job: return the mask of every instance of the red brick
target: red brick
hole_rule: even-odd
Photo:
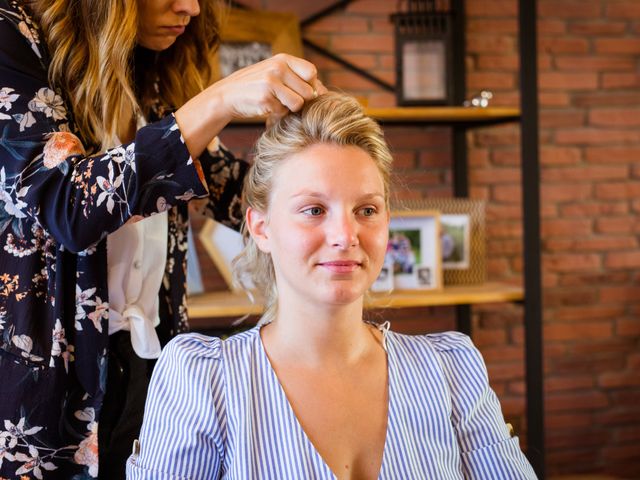
[[[601,259],[600,255],[594,254],[588,254],[564,253],[562,254],[547,254],[543,256],[543,266],[553,272],[577,272],[582,271],[595,270],[601,267]]]
[[[559,394],[555,393],[551,393],[546,396],[545,406],[548,411],[552,412],[567,411],[590,410],[598,409],[609,405],[606,395],[592,389],[591,391],[566,393]]]
[[[522,158],[519,148],[502,148],[500,149],[494,149],[491,154],[491,161],[493,165],[498,166],[520,166]]]
[[[562,34],[566,32],[567,28],[567,23],[566,21],[550,18],[538,18],[537,22],[537,26],[538,34],[541,36],[552,34]]]
[[[475,137],[476,141],[479,146],[494,146],[501,145],[512,146],[517,144],[519,140],[519,132],[509,127],[496,128],[496,127],[491,129],[484,129],[475,133]]]
[[[600,289],[600,299],[602,303],[631,302],[640,300],[640,286],[606,286],[602,285]]]
[[[487,206],[486,211],[486,215],[487,221],[492,221],[497,219],[501,220],[508,219],[520,220],[522,213],[520,206],[504,205],[500,205],[492,204]]]
[[[443,167],[447,168],[451,168],[451,152],[447,151],[434,150],[430,151],[425,151],[419,152],[419,157],[418,164],[420,167],[431,168]]]
[[[592,90],[598,88],[598,75],[594,73],[553,72],[541,72],[539,75],[539,88],[541,89],[569,91],[578,90]]]
[[[588,17],[599,18],[601,15],[601,8],[598,2],[585,2],[581,0],[540,0],[538,3],[538,14],[540,17],[563,18],[590,18]]]
[[[489,377],[492,381],[509,380],[524,378],[524,362],[516,362],[514,363],[502,363],[489,365],[488,368]],[[521,410],[515,410],[518,412]]]
[[[578,54],[583,53],[587,53],[589,49],[589,40],[582,38],[548,37],[541,37],[538,41],[538,47],[540,52],[549,54],[568,53],[574,53]]]
[[[595,233],[609,233],[613,234],[618,233],[635,233],[640,232],[640,223],[636,216],[623,216],[619,217],[609,217],[597,218],[595,226]]]
[[[598,375],[598,385],[605,388],[616,388],[625,387],[640,386],[640,374],[636,371],[630,372],[625,371],[621,372],[609,372]]]
[[[507,54],[516,52],[515,41],[513,38],[504,36],[483,34],[484,35],[467,35],[466,50],[467,54],[479,53],[498,54]]]
[[[489,153],[489,149],[479,148],[473,148],[468,151],[467,161],[470,167],[490,167]]]
[[[517,34],[518,30],[517,19],[515,18],[500,19],[486,18],[471,18],[467,23],[467,32],[471,32],[483,34],[489,32],[493,34]]]
[[[617,165],[613,166],[599,165],[594,166],[572,167],[562,167],[546,168],[541,171],[541,178],[543,183],[560,182],[589,182],[603,180],[615,180],[626,179],[629,174],[629,168],[625,165]],[[597,190],[599,185],[595,185]]]
[[[486,262],[487,273],[489,278],[502,278],[511,273],[510,264],[506,258],[488,258]]]
[[[621,1],[617,0],[610,0],[606,6],[606,15],[609,17],[616,17],[626,19],[633,18],[640,19],[640,4],[635,0],[625,0]]]
[[[637,460],[638,456],[638,444],[628,444],[630,445],[607,446],[603,446],[601,453],[603,461],[606,463],[610,463],[614,464],[623,460]]]
[[[605,319],[607,320],[621,316],[625,312],[625,307],[621,306],[588,305],[590,306],[567,306],[555,312],[554,319],[561,322],[564,321],[571,321],[580,323],[584,321]]]
[[[474,169],[470,174],[470,180],[472,183],[487,184],[516,183],[520,181],[521,174],[520,169],[504,167],[505,168],[481,169]]]
[[[387,142],[391,145],[392,149],[423,149],[427,146],[432,147],[449,147],[451,140],[451,133],[449,129],[443,128],[430,128],[426,129],[420,128],[410,128],[404,127],[400,128],[394,127],[385,128],[385,135]]]
[[[557,110],[544,110],[540,112],[540,127],[543,128],[568,127],[578,127],[585,124],[585,114],[583,111],[565,110]]]
[[[602,199],[611,200],[632,199],[637,198],[640,193],[640,182],[632,182],[629,181],[625,182],[618,182],[602,183],[595,185],[595,197]]]
[[[628,130],[610,129],[606,130],[592,127],[591,128],[569,129],[558,129],[556,132],[556,142],[560,144],[577,144],[594,145],[634,143],[640,142],[640,132],[633,130]]]
[[[340,35],[332,36],[331,43],[331,48],[337,52],[344,53],[367,52],[378,53],[382,52],[386,53],[390,53],[394,51],[393,37],[389,36],[373,34],[368,34],[359,35],[355,34],[351,35]]]
[[[631,251],[621,252],[610,252],[606,254],[605,259],[605,267],[615,269],[621,268],[625,269],[630,268],[636,268],[640,267],[640,251]]]
[[[635,104],[640,104],[640,93],[630,92],[602,91],[596,92],[586,92],[573,95],[573,104],[578,107],[602,106],[609,107],[621,105],[623,106],[627,106]]]
[[[539,92],[539,102],[541,107],[557,107],[568,106],[570,103],[570,97],[567,93],[561,92]]]
[[[516,82],[516,76],[510,73],[492,72],[477,72],[467,74],[467,87],[472,90],[478,90],[487,89],[491,90],[496,89],[510,89],[514,87]]]
[[[517,55],[513,54],[502,55],[482,54],[477,56],[476,62],[478,70],[495,70],[503,72],[507,71],[510,72],[517,72],[519,67],[519,60]]]
[[[633,71],[636,65],[636,61],[631,57],[592,56],[556,56],[554,60],[555,64],[559,70],[578,71],[585,71],[589,72],[598,71]]]
[[[640,86],[640,74],[636,73],[604,73],[602,77],[602,87],[608,89],[631,88],[636,88]]]
[[[608,165],[612,163],[627,163],[632,164],[635,162],[640,161],[640,147],[628,147],[613,146],[609,147],[589,147],[584,150],[585,154],[585,158],[588,162],[597,163],[604,163]]]
[[[363,33],[369,31],[368,21],[364,18],[359,18],[352,16],[347,17],[343,16],[332,15],[320,19],[306,27],[305,28],[305,33]]]
[[[545,307],[551,309],[561,307],[568,307],[578,305],[584,305],[593,304],[597,298],[597,292],[594,292],[593,288],[589,287],[580,289],[575,288],[565,289],[557,289],[545,291],[543,297],[543,303]]]
[[[582,375],[560,376],[549,377],[545,379],[545,392],[553,392],[572,391],[592,388],[595,383],[592,375]]]
[[[540,150],[540,161],[543,166],[568,165],[573,165],[579,163],[581,160],[582,154],[582,150],[577,148],[548,146],[542,146]],[[545,169],[543,169],[541,174],[544,174]]]
[[[521,203],[521,198],[522,194],[521,189],[518,185],[496,185],[491,188],[491,199],[497,202],[504,203],[514,203],[518,204]]]
[[[624,202],[581,202],[579,203],[560,205],[560,215],[564,217],[571,217],[576,216],[581,217],[588,216],[592,217],[624,214],[629,212],[629,208],[628,203]]]
[[[465,7],[466,14],[470,17],[513,17],[517,15],[517,2],[510,0],[474,0],[466,2]]]
[[[624,22],[606,21],[587,21],[583,22],[579,21],[570,23],[568,27],[568,33],[576,35],[585,35],[592,36],[599,35],[599,36],[620,34],[624,33],[626,29],[626,25]]]
[[[550,238],[543,241],[545,248],[550,252],[574,251],[577,252],[606,252],[612,250],[637,247],[638,243],[635,237],[631,236],[613,236],[609,237],[601,237],[581,239],[569,238]]]
[[[495,240],[491,239],[487,245],[487,255],[522,255],[522,242],[519,240],[510,239],[506,240]]]
[[[522,226],[520,223],[503,221],[501,222],[494,222],[487,225],[486,229],[487,235],[493,238],[506,237],[522,237]]]
[[[349,71],[342,70],[329,73],[326,77],[325,84],[329,87],[337,88],[347,90],[352,92],[355,91],[366,90],[371,88],[372,83],[365,78]]]
[[[592,125],[607,126],[640,126],[640,108],[620,108],[616,109],[594,109],[589,112],[589,121]]]
[[[393,36],[394,28],[395,28],[393,23],[388,16],[381,18],[373,18],[371,21],[371,27],[370,31],[380,34],[381,33],[385,33]]]
[[[567,184],[565,185],[541,185],[541,198],[543,202],[562,202],[584,200],[591,198],[593,186],[589,184]]]
[[[373,92],[368,95],[369,105],[371,107],[396,107],[396,98],[394,94],[387,92]]]
[[[416,168],[416,151],[398,151],[393,153],[393,165],[394,169],[412,169]]]
[[[579,413],[550,413],[545,415],[545,424],[548,431],[559,431],[562,429],[574,429],[580,427],[590,426],[592,423],[590,416],[581,412]],[[547,383],[548,379],[544,382]]]
[[[640,53],[640,39],[631,37],[627,38],[595,38],[594,43],[596,53],[615,53],[636,55]]]
[[[387,15],[393,13],[396,5],[386,0],[361,0],[359,1],[350,3],[346,8],[346,12],[352,14],[362,14],[364,15],[381,14]]]
[[[592,231],[592,219],[584,219],[552,219],[544,220],[541,224],[541,230],[543,237],[548,237],[557,236],[574,238],[578,236],[584,236],[589,235]]]
[[[616,321],[616,331],[618,335],[623,336],[628,336],[637,337],[640,333],[640,320],[637,318],[623,318]],[[632,300],[638,300],[638,297]]]

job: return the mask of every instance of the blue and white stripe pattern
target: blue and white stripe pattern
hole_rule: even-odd
[[[197,334],[179,335],[163,351],[152,378],[141,435],[139,452],[130,457],[127,467],[127,479],[157,479],[315,480],[336,478],[303,431],[268,360],[257,327],[223,341]],[[386,440],[379,480],[470,479],[536,479],[535,474],[519,447],[517,436],[511,438],[502,415],[498,399],[489,386],[483,359],[468,337],[456,332],[418,336],[386,332],[389,387],[389,411]]]

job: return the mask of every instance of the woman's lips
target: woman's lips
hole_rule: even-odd
[[[360,262],[354,261],[340,260],[342,261],[335,261],[323,262],[319,264],[321,266],[325,268],[334,273],[350,273],[360,268],[361,264]]]
[[[179,26],[170,26],[162,27],[162,29],[168,32],[173,35],[177,36],[182,34],[185,30],[185,26],[181,25]]]

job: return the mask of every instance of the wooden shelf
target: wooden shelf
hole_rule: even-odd
[[[519,108],[503,107],[489,107],[485,108],[473,107],[458,107],[444,106],[442,107],[401,107],[379,108],[365,108],[365,113],[381,123],[390,124],[396,123],[429,124],[472,124],[483,125],[501,123],[514,121],[520,119],[520,112]],[[233,121],[231,125],[264,126],[264,119],[258,118]]]
[[[432,123],[471,123],[490,124],[517,120],[520,116],[520,112],[518,108],[496,107],[481,108],[475,107],[395,107],[393,108],[366,108],[365,111],[368,115],[377,120],[384,123],[402,123],[406,122],[431,124]]]
[[[398,308],[489,303],[523,301],[524,295],[522,287],[499,283],[486,283],[481,285],[459,286],[450,286],[436,292],[406,291],[395,291],[389,294],[371,294],[366,301],[366,308]],[[245,315],[260,315],[263,309],[260,303],[254,304],[243,294],[222,291],[207,293],[190,297],[188,301],[188,314],[191,319],[228,317],[239,317]]]

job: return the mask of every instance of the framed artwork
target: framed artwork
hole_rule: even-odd
[[[223,78],[237,70],[268,58],[278,53],[288,53],[299,57],[303,57],[303,51],[298,18],[292,13],[269,12],[255,10],[229,9],[223,13],[220,23],[220,33],[221,41],[220,46],[214,57],[213,66],[217,78]]]
[[[438,211],[421,209],[409,211],[393,211],[389,227],[389,239],[384,265],[380,276],[374,284],[372,291],[381,291],[394,289],[403,290],[437,290],[442,288],[442,264],[439,239],[440,231],[440,217]]]
[[[440,216],[441,222],[441,246],[443,269],[451,269],[464,270],[469,268],[470,262],[470,246],[471,220],[469,215],[465,214],[443,214]]]
[[[242,291],[243,289],[236,285],[234,285],[232,271],[232,261],[243,249],[243,244],[242,235],[238,232],[208,218],[205,222],[200,231],[198,237],[203,246],[230,290],[235,291]],[[248,284],[248,288],[253,287]]]
[[[411,211],[415,209],[432,209],[440,212],[441,233],[440,239],[444,285],[480,284],[486,282],[486,251],[485,228],[485,201],[462,198],[431,198],[419,200],[412,200],[403,202],[402,208]]]

